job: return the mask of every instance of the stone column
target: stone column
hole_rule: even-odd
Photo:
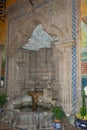
[[[66,114],[71,114],[72,110],[72,46],[74,45],[74,41],[65,41],[63,42],[62,42],[58,44],[56,44],[54,51],[54,60],[56,73],[55,74],[55,81],[53,85],[53,89],[54,87],[56,91],[58,94],[57,93],[58,98],[57,96],[60,105],[62,106]]]
[[[7,83],[7,90],[8,100],[14,97],[15,97],[15,95],[18,90],[18,88],[16,88],[16,50],[12,49],[9,49],[8,56],[9,61],[8,59],[9,63],[8,61],[8,66],[7,70],[8,68],[8,73],[7,78],[8,76],[7,80],[8,78]]]
[[[16,87],[20,89],[19,90],[18,94],[19,96],[25,93],[25,89],[27,82],[27,78],[26,77],[28,72],[27,71],[27,67],[29,66],[26,66],[27,62],[27,58],[26,57],[27,53],[25,51],[19,50],[18,49],[16,60],[16,76],[17,74],[16,79]]]
[[[71,85],[72,77],[71,79],[72,73],[72,63],[71,65],[72,61],[71,58],[72,60],[72,52],[70,48],[65,48],[67,49],[64,49],[62,53],[63,53],[62,61],[60,63],[60,68],[62,68],[58,70],[61,70],[60,75],[61,79],[60,80],[60,97],[62,104],[62,106],[66,113],[69,113],[67,114],[71,113],[72,109],[72,92],[71,94],[72,88],[72,83]]]

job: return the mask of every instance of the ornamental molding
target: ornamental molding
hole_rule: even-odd
[[[58,43],[54,45],[59,49],[59,50],[68,48],[72,48],[75,44],[76,46],[76,41],[74,40],[68,40],[66,41],[62,41],[56,42]]]

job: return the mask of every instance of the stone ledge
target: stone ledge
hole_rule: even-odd
[[[75,44],[76,46],[76,41],[74,40],[69,40],[67,41],[60,41],[54,45],[59,49],[62,48],[72,48]]]

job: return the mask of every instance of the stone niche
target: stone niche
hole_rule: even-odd
[[[59,105],[61,105],[66,113],[72,113],[72,50],[73,46],[77,46],[77,53],[78,51],[77,58],[77,67],[80,63],[79,54],[80,53],[79,48],[79,41],[80,40],[74,41],[72,37],[72,1],[70,0],[51,0],[45,1],[47,0],[38,1],[40,0],[34,1],[33,7],[29,1],[27,0],[18,0],[15,4],[10,7],[8,11],[9,27],[8,25],[9,30],[8,34],[7,57],[7,63],[6,82],[8,98],[8,100],[14,99],[19,97],[26,93],[28,91],[38,90],[44,92],[44,97],[47,97],[49,100],[49,97],[57,99]],[[38,51],[33,50],[29,50],[23,49],[23,47],[28,41],[32,36],[34,30],[38,25],[42,25],[44,30],[52,37],[58,37],[58,42],[57,40],[54,44],[52,41],[50,42],[51,46],[50,48],[45,47],[38,49]],[[79,107],[80,105],[80,94],[81,90],[80,81],[80,70],[78,66],[77,71],[77,85],[79,85],[77,94]],[[77,29],[79,32],[79,15],[77,19],[78,24]],[[78,7],[77,9],[79,13],[79,9],[80,5],[77,3]],[[77,33],[77,36],[79,40],[79,34],[79,33]]]

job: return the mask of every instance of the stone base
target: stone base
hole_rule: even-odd
[[[5,117],[7,118],[3,118],[3,122],[4,120],[5,122],[10,124],[11,125],[15,128],[19,129],[23,129],[25,130],[25,129],[29,130],[27,129],[32,130],[38,130],[47,129],[45,130],[49,129],[53,129],[53,125],[52,116],[53,115],[50,111],[46,111],[42,112],[44,111],[40,112],[22,112],[14,111],[12,115],[12,111],[10,116],[10,114],[7,114],[9,115]]]

